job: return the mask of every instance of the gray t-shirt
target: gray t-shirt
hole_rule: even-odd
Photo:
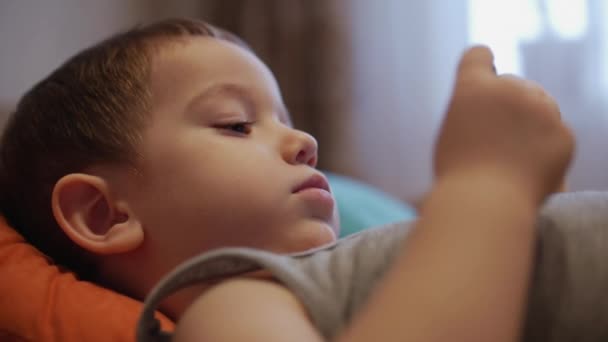
[[[169,341],[171,335],[161,331],[153,314],[161,300],[179,289],[196,283],[261,269],[268,270],[301,300],[313,322],[325,339],[330,340],[349,324],[350,320],[365,302],[376,283],[390,266],[414,222],[403,222],[384,227],[371,229],[338,241],[334,244],[299,254],[281,255],[248,248],[227,248],[209,252],[192,259],[178,267],[158,284],[148,297],[137,329],[138,341]],[[562,342],[569,341],[608,341],[608,192],[582,192],[554,196],[544,207],[538,219],[538,242],[522,340]]]

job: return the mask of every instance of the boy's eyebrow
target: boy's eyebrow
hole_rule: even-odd
[[[243,87],[237,84],[231,83],[221,83],[217,84],[213,84],[205,89],[190,102],[188,108],[194,107],[196,104],[214,96],[225,94],[234,95],[245,102],[245,104],[248,110],[254,108],[254,102],[247,90]]]
[[[245,87],[234,83],[220,83],[218,84],[213,84],[204,90],[192,100],[188,106],[188,108],[194,107],[198,103],[208,98],[219,95],[224,94],[234,95],[243,100],[248,110],[252,110],[255,106],[254,100],[251,98],[250,94]],[[279,109],[279,117],[280,121],[289,126],[293,126],[289,111],[283,104]]]

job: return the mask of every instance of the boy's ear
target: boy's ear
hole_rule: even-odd
[[[115,201],[112,197],[107,183],[103,178],[86,174],[74,173],[62,177],[54,186],[51,202],[54,216],[59,225],[73,242],[90,252],[97,254],[114,254],[127,252],[136,249],[143,241],[144,236],[141,222],[133,215],[127,203]]]

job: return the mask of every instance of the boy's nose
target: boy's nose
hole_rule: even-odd
[[[302,164],[306,164],[312,167],[315,167],[317,163],[317,153],[318,147],[316,139],[308,133],[290,128],[290,132],[287,134],[283,143],[282,153],[284,160],[293,165]]]

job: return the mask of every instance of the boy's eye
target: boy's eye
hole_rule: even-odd
[[[216,127],[223,130],[226,130],[240,134],[245,134],[243,135],[249,134],[251,133],[252,123],[250,122],[237,122],[239,123],[235,123],[219,125]]]

